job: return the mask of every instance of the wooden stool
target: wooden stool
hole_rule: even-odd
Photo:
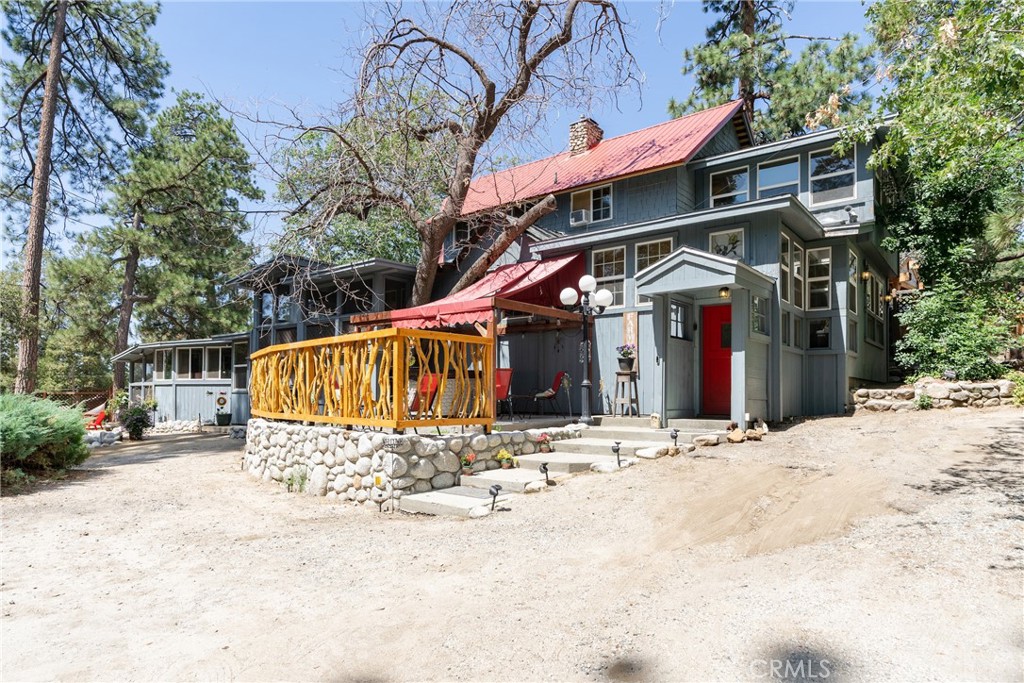
[[[615,398],[613,408],[613,414],[625,416],[627,414],[639,416],[639,401],[637,381],[637,373],[634,371],[616,371],[616,385]]]

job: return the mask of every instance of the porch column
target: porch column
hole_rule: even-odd
[[[747,428],[744,416],[746,409],[746,343],[750,328],[749,311],[749,291],[745,289],[733,288],[731,299],[731,341],[732,345],[731,366],[731,408],[730,415],[731,421],[735,422],[743,429]]]

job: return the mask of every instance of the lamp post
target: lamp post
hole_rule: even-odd
[[[584,424],[592,424],[591,407],[590,346],[588,318],[601,313],[613,302],[614,296],[608,289],[597,290],[597,281],[592,275],[584,275],[579,281],[579,293],[572,287],[564,288],[560,294],[560,300],[565,307],[572,309],[579,302],[579,311],[582,317],[583,329],[583,349],[582,360],[584,364],[584,378],[581,383],[582,403],[580,418],[580,422]]]

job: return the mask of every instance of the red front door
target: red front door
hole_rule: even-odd
[[[702,307],[702,331],[701,336],[702,370],[701,413],[705,415],[715,415],[726,416],[730,415],[731,391],[731,336],[731,304]]]

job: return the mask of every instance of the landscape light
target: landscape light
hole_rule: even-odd
[[[612,447],[612,450],[616,458],[618,467],[621,469],[620,444],[622,442],[616,441]]]
[[[489,492],[492,497],[492,501],[491,510],[493,513],[495,506],[496,502],[496,498],[499,494],[503,487],[499,484],[490,485]]]
[[[677,440],[679,435],[679,431],[677,428],[673,428],[670,434],[670,436],[673,442],[673,446],[677,448]]]

